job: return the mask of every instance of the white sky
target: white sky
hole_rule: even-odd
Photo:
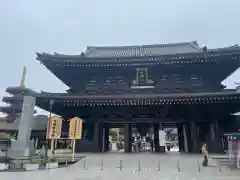
[[[11,86],[18,85],[22,68],[26,64],[28,69],[26,86],[38,91],[64,92],[66,88],[62,83],[35,60],[35,52],[56,52],[70,54],[78,54],[82,51],[89,45],[122,45],[157,44],[175,42],[181,42],[197,40],[200,46],[206,45],[210,48],[229,46],[240,42],[240,38],[239,34],[240,30],[239,20],[240,14],[240,0],[225,1],[213,0],[173,0],[169,1],[163,0],[123,0],[119,1],[107,0],[72,0],[68,1],[58,0],[1,0],[0,3],[0,70],[0,96],[8,95],[5,92],[6,87]],[[229,77],[225,82],[229,88],[234,88],[234,81],[240,80],[240,72],[238,71]]]

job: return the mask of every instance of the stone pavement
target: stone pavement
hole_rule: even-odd
[[[161,154],[141,153],[134,154],[112,153],[106,154],[81,154],[81,156],[87,156],[85,159],[73,165],[67,167],[51,170],[47,170],[23,172],[0,172],[0,180],[4,179],[9,180],[33,180],[44,180],[48,179],[55,180],[103,180],[134,180],[134,179],[138,180],[142,179],[147,180],[197,180],[229,180],[233,179],[240,180],[240,171],[230,171],[228,168],[215,166],[217,164],[213,160],[209,161],[214,165],[210,167],[201,168],[199,173],[198,162],[202,162],[202,157],[199,155],[181,155],[178,153]],[[121,161],[123,169],[121,171],[119,167]],[[160,166],[158,166],[158,161],[160,162]]]

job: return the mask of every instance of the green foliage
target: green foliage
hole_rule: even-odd
[[[41,164],[41,160],[39,159],[31,159],[27,162],[30,164]]]
[[[57,162],[57,159],[55,155],[53,156],[49,159],[50,164],[51,163]]]
[[[115,130],[110,130],[109,134],[111,134],[109,135],[113,137],[113,138],[118,136],[118,132]]]

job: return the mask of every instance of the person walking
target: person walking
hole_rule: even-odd
[[[150,141],[151,151],[154,152],[154,141],[151,137]]]
[[[208,154],[207,147],[206,143],[203,143],[202,148],[201,150],[204,158],[203,161],[202,165],[204,166],[208,166]]]

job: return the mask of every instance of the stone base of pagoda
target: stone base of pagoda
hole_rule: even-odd
[[[25,142],[23,141],[11,141],[11,145],[9,149],[8,150],[7,156],[11,158],[16,159],[15,163],[14,161],[15,168],[20,168],[22,164],[22,160],[17,160],[23,158],[21,159],[27,158],[32,156],[36,156],[36,149],[34,147],[34,142],[30,140],[27,143],[27,148]]]

